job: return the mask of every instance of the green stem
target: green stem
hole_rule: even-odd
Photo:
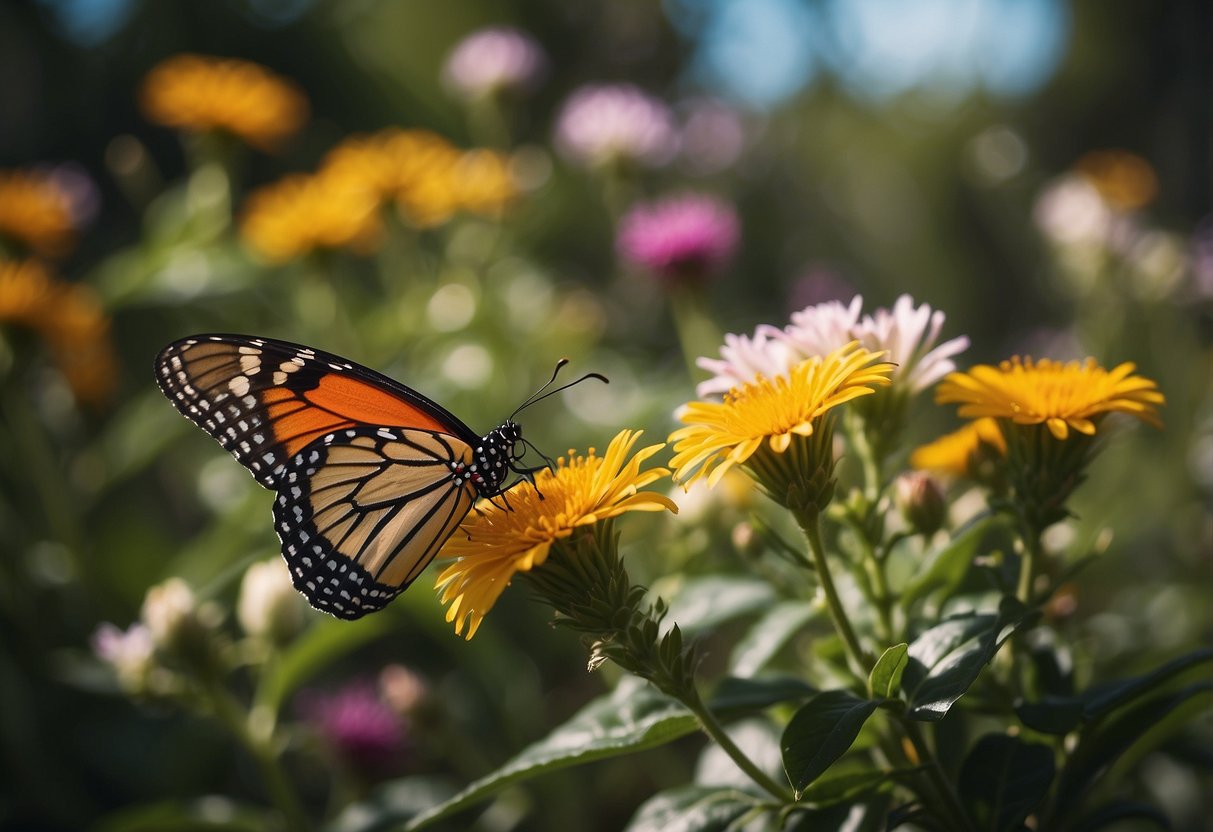
[[[1036,530],[1025,524],[1023,539],[1024,550],[1020,566],[1020,571],[1016,596],[1026,607],[1031,605],[1034,584],[1042,553],[1040,537]]]
[[[683,704],[695,714],[703,731],[708,734],[735,763],[745,773],[758,785],[783,804],[793,803],[795,799],[790,789],[779,784],[757,766],[732,740],[693,688],[690,692],[681,692],[678,697]]]
[[[269,797],[282,814],[288,828],[292,830],[308,830],[311,825],[274,751],[272,736],[262,737],[256,736],[250,728],[247,716],[242,706],[220,684],[210,684],[207,688],[208,697],[216,715],[247,750],[253,758],[259,770]]]
[[[842,638],[853,670],[861,679],[865,678],[873,662],[863,649],[852,627],[833,582],[820,534],[819,521],[816,513],[797,517],[809,543],[810,551],[827,603],[829,613],[836,630]]]
[[[948,819],[954,828],[960,830],[968,830],[972,828],[968,816],[955,791],[946,776],[937,758],[933,755],[916,723],[910,719],[902,718],[900,722],[905,734],[910,741],[919,760],[925,766],[925,771]]]

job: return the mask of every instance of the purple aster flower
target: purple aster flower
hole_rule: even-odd
[[[314,729],[335,752],[357,768],[367,772],[383,772],[389,770],[399,761],[406,746],[405,724],[400,716],[380,698],[373,683],[362,681],[353,683],[332,694],[309,693],[302,697],[299,710]]]
[[[587,85],[575,91],[565,102],[557,120],[555,141],[562,154],[572,161],[589,166],[596,166],[616,161],[627,161],[654,167],[666,164],[677,150],[678,138],[672,113],[664,103],[629,84]]]
[[[730,260],[737,248],[740,232],[738,218],[731,205],[714,197],[700,194],[689,194],[634,206],[620,220],[616,241],[617,250],[624,260],[653,272],[669,281],[682,281],[699,279],[717,270]]]
[[[547,68],[546,56],[536,41],[525,33],[512,27],[501,26],[480,29],[463,38],[450,52],[443,71],[444,78],[450,88],[464,98],[476,98],[504,92],[524,92],[534,88],[542,78]]]

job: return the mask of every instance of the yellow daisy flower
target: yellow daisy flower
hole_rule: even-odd
[[[189,132],[226,131],[263,150],[271,150],[301,127],[308,115],[307,98],[293,83],[257,64],[245,61],[192,54],[181,54],[166,60],[152,69],[144,79],[139,95],[142,111],[153,122]]]
[[[986,417],[974,420],[955,431],[919,447],[911,454],[910,465],[917,469],[934,471],[955,476],[970,476],[974,457],[979,454],[984,446],[991,448],[1000,455],[1006,455],[1006,443],[996,419]]]
[[[381,199],[395,199],[410,192],[421,180],[434,175],[434,171],[445,171],[459,159],[460,151],[444,138],[430,131],[415,129],[388,128],[369,135],[356,135],[343,140],[326,155],[320,166],[321,173],[372,189]]]
[[[1034,360],[1015,356],[997,366],[978,365],[966,372],[951,373],[938,387],[936,398],[939,403],[959,403],[959,415],[968,418],[990,417],[1009,420],[1018,425],[1045,424],[1056,439],[1065,441],[1071,429],[1085,435],[1094,435],[1099,420],[1108,412],[1125,412],[1155,426],[1161,426],[1156,407],[1166,402],[1154,381],[1133,374],[1135,364],[1126,362],[1109,371],[1099,367],[1093,359],[1063,363],[1048,359]]]
[[[295,174],[254,191],[245,201],[240,228],[243,238],[253,249],[272,262],[284,262],[321,248],[349,248],[359,253],[369,253],[379,245],[382,229],[378,199],[372,190],[322,173],[318,175]]]
[[[29,249],[47,257],[55,257],[66,253],[73,243],[74,229],[70,196],[51,175],[25,170],[0,170],[0,237],[17,241]]]
[[[666,468],[641,469],[641,464],[664,447],[663,443],[645,447],[628,457],[642,433],[624,430],[614,437],[602,458],[592,448],[586,456],[575,456],[573,452],[558,461],[557,467],[537,473],[534,484],[522,483],[494,501],[482,501],[445,546],[439,557],[457,559],[443,570],[436,582],[443,604],[450,604],[445,619],[455,624],[455,632],[472,639],[484,617],[517,572],[527,572],[545,563],[554,545],[571,537],[576,531],[631,511],[677,511],[676,505],[665,495],[640,489],[669,474]]]
[[[873,353],[852,342],[824,356],[813,356],[793,367],[788,374],[769,379],[759,375],[754,382],[735,387],[726,394],[723,402],[692,401],[680,418],[687,426],[671,434],[675,455],[671,462],[676,480],[687,485],[704,476],[713,487],[732,466],[745,463],[765,444],[776,454],[784,454],[792,444],[794,437],[812,437],[823,416],[843,403],[875,392],[874,386],[888,385],[895,365],[885,362],[875,363],[884,353]]]

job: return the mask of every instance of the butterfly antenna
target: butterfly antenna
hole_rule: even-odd
[[[545,393],[548,387],[554,383],[562,368],[569,363],[569,359],[561,358],[557,363],[549,380],[520,405],[516,409],[510,416],[511,421],[524,409],[544,399],[589,379],[595,379],[609,384],[609,379],[599,373],[591,372]]]

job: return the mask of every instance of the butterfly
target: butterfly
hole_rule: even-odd
[[[545,466],[525,467],[520,462],[529,445],[514,418],[527,405],[589,377],[607,380],[594,372],[541,396],[566,361],[560,361],[550,381],[498,426],[482,437],[432,399],[377,372],[322,350],[268,338],[206,333],[175,341],[162,349],[155,362],[156,382],[178,410],[220,443],[266,487],[277,493],[273,503],[274,524],[293,583],[313,607],[343,619],[356,619],[385,606],[419,576],[478,500],[503,494],[511,473],[528,480]]]

